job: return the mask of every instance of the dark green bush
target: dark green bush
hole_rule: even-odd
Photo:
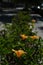
[[[11,26],[10,24],[9,25],[7,24],[5,26],[7,30],[6,31],[5,30],[3,31],[4,32],[4,35],[2,34],[2,35],[0,35],[0,51],[1,53],[0,54],[1,55],[1,60],[2,60],[2,62],[1,65],[10,65],[11,64],[11,65],[20,65],[21,64],[21,65],[40,65],[39,61],[41,61],[41,57],[42,57],[42,47],[41,47],[42,39],[40,37],[38,39],[35,39],[34,40],[30,38],[30,36],[38,35],[35,32],[33,33],[32,30],[34,26],[32,26],[33,23],[32,24],[31,17],[29,16],[29,14],[26,14],[26,12],[22,12],[22,13],[21,12],[15,18],[13,18]],[[21,49],[24,50],[27,54],[24,54],[19,58],[15,55],[15,53],[12,52],[12,49],[14,49],[14,50],[20,50]],[[28,38],[24,40],[22,40],[22,38],[20,37],[20,34],[24,34],[28,36]],[[32,26],[32,28],[29,27]],[[40,60],[38,61],[38,60]]]

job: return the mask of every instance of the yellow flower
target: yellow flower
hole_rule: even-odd
[[[34,23],[37,21],[34,19],[31,21]]]
[[[39,36],[33,35],[35,36],[30,36],[30,38],[35,39],[39,39]]]
[[[17,56],[19,59],[23,54],[27,53],[22,50],[16,50],[12,49],[12,50]]]
[[[22,40],[24,40],[28,38],[29,37],[24,34],[19,35],[21,36]]]

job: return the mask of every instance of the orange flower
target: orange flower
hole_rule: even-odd
[[[35,39],[39,39],[39,36],[33,35],[35,36],[30,36],[30,38]]]
[[[12,49],[12,50],[17,56],[19,59],[22,55],[23,54],[27,53],[22,50],[16,50]]]
[[[34,19],[31,21],[34,23],[37,21]]]
[[[22,40],[24,40],[28,38],[29,37],[24,34],[19,35],[21,36]]]

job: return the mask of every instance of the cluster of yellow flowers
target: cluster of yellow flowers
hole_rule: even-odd
[[[27,39],[29,37],[24,34],[21,34],[20,36],[22,39],[23,40]]]
[[[12,49],[12,52],[15,53],[18,58],[19,58],[24,54],[25,54],[27,53],[23,50],[16,50]],[[39,39],[39,36],[33,35],[35,36],[28,36],[24,34],[20,34],[21,39],[24,40],[28,38],[29,37],[34,40],[35,39]],[[35,23],[37,21],[33,19],[32,22],[33,23]]]
[[[23,50],[16,50],[12,49],[12,53],[13,51],[19,59],[23,54],[25,54],[27,53]],[[33,39],[34,40],[35,39],[39,39],[39,36],[33,35],[35,36],[26,36],[25,34],[21,34],[20,36],[22,39],[23,40],[27,39],[29,37]]]
[[[39,36],[33,35],[35,36],[27,36],[24,34],[19,35],[21,36],[22,40],[24,40],[28,38],[29,37],[33,39],[39,39]]]
[[[33,35],[35,36],[30,36],[31,39],[32,37],[33,41],[35,39],[39,39],[39,36]]]
[[[16,50],[12,49],[12,50],[17,56],[19,58],[24,54],[25,54],[27,53],[22,50]]]

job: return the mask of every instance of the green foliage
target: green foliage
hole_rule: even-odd
[[[20,12],[15,18],[13,18],[11,26],[10,24],[8,25],[8,24],[5,24],[5,26],[7,30],[2,32],[4,32],[4,35],[2,34],[2,35],[0,35],[0,51],[1,52],[0,55],[3,57],[1,58],[3,62],[2,62],[2,65],[10,65],[11,64],[11,65],[13,64],[13,65],[20,65],[21,64],[21,65],[39,65],[39,63],[38,60],[41,60],[41,54],[43,53],[41,51],[42,51],[42,47],[41,47],[42,39],[41,38],[33,40],[33,39],[30,38],[29,36],[33,36],[33,35],[36,35],[37,34],[32,32],[33,26],[32,26],[31,17],[29,16],[29,14],[26,13],[26,12],[22,12],[22,13]],[[15,55],[15,53],[12,52],[12,49],[19,50],[21,49],[24,50],[27,54],[24,54],[19,58]],[[22,38],[20,37],[20,34],[24,34],[28,36],[28,38],[24,40],[22,40]],[[32,26],[32,28],[29,27]],[[31,24],[31,25],[30,25]]]

